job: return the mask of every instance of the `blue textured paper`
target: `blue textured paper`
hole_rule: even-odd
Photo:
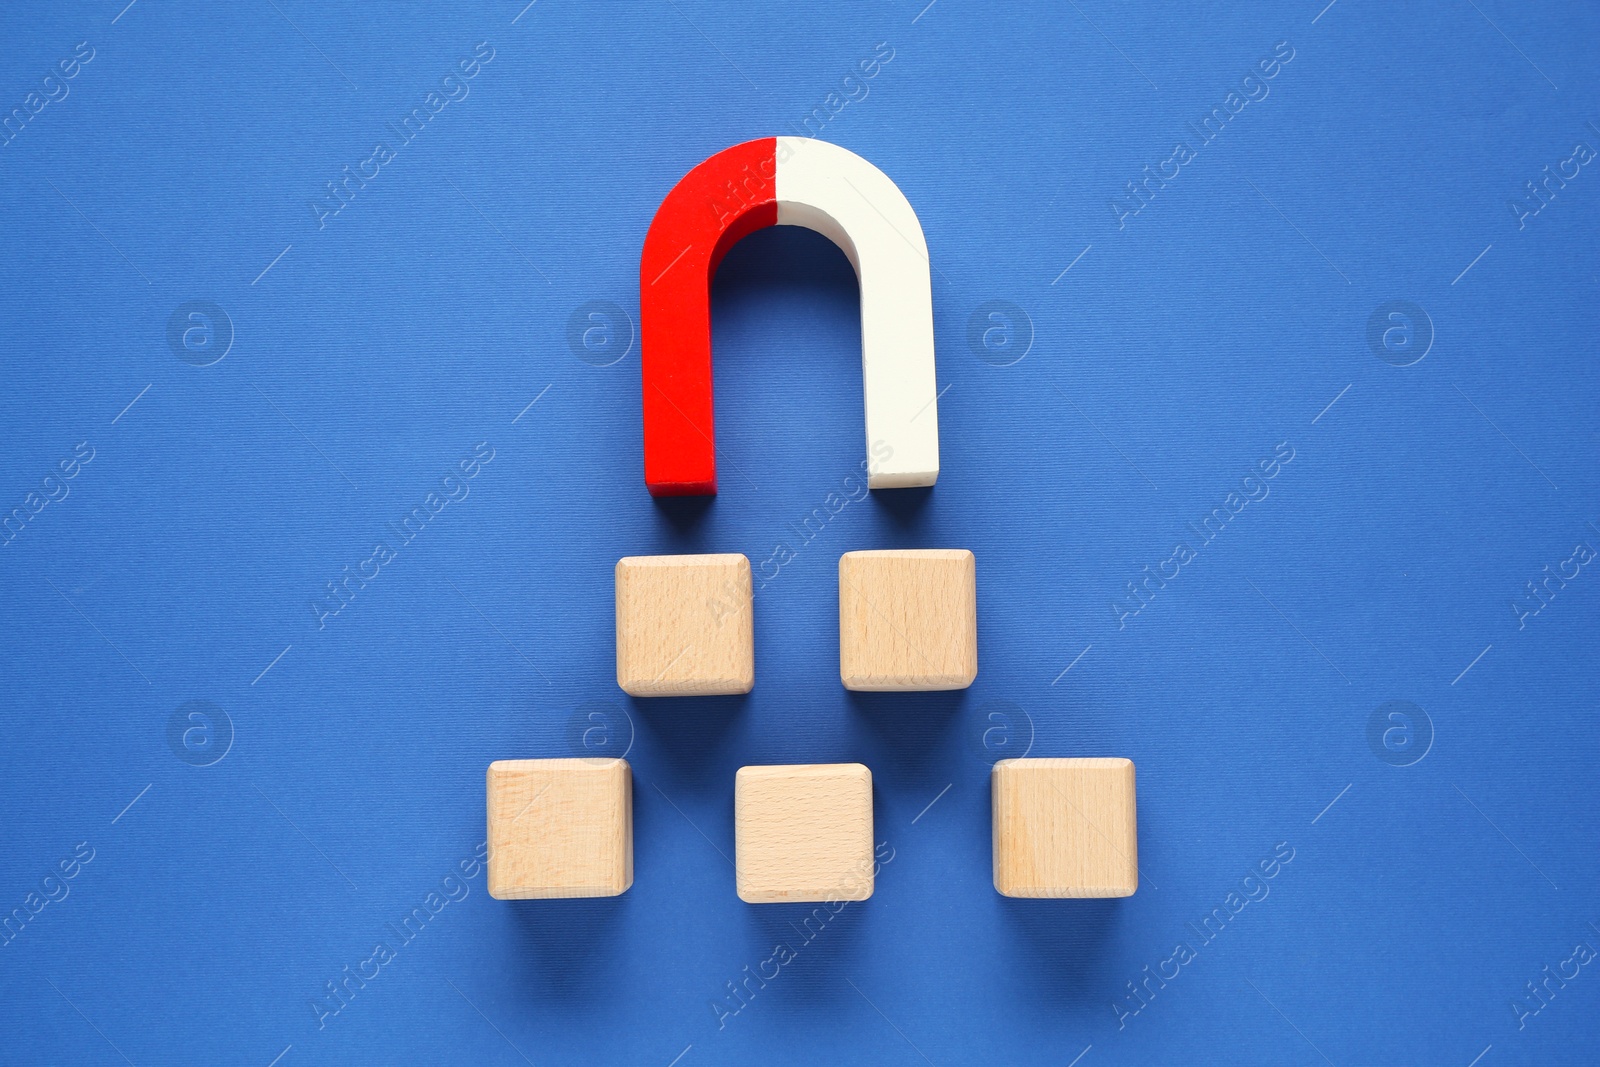
[[[9,1064],[1077,1064],[1588,1064],[1600,1033],[1600,817],[1596,813],[1600,511],[1596,456],[1600,106],[1594,9],[1565,3],[997,5],[952,0],[755,7],[688,0],[383,5],[102,1],[8,6],[0,18],[0,293],[4,766],[0,778],[0,1061]],[[865,495],[856,284],[843,254],[807,231],[762,231],[728,255],[714,292],[720,496],[658,505],[641,483],[637,268],[647,223],[676,178],[721,147],[771,134],[822,135],[881,166],[918,210],[932,256],[943,469],[936,489]],[[494,759],[626,753],[634,769],[636,884],[617,900],[503,903],[488,898],[480,866],[486,765]],[[1024,753],[1127,756],[1137,764],[1140,890],[1125,901],[1009,901],[991,888],[988,766]],[[624,554],[743,551],[756,567],[757,688],[746,698],[632,701],[614,686],[612,566]],[[882,866],[873,898],[835,913],[738,902],[731,865],[733,775],[744,764],[859,760],[872,768]],[[979,560],[980,675],[960,694],[849,694],[837,680],[836,562],[844,550],[964,546]]]

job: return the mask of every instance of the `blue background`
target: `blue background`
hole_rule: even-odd
[[[0,151],[2,511],[11,513],[84,441],[95,455],[0,551],[5,725],[0,913],[24,912],[0,953],[4,1063],[996,1063],[1594,1063],[1600,968],[1592,962],[1541,1003],[1524,986],[1600,940],[1595,657],[1600,578],[1587,567],[1520,623],[1512,601],[1600,535],[1596,451],[1599,177],[1592,162],[1521,226],[1508,204],[1583,143],[1600,150],[1596,11],[1562,3],[1117,5],[1091,0],[1004,10],[957,0],[740,6],[669,0],[613,8],[555,0],[385,6],[101,0],[5,7],[0,113],[21,105],[80,40],[95,56]],[[711,503],[656,505],[642,488],[637,331],[639,248],[654,209],[681,173],[729,143],[803,129],[804,120],[893,176],[919,213],[932,255],[944,467],[937,488],[850,503],[808,544],[790,526],[842,488],[863,456],[856,285],[844,256],[810,232],[766,230],[728,256],[713,294],[722,493]],[[733,774],[743,764],[852,760],[874,771],[876,835],[893,852],[869,901],[844,910],[736,1014],[710,1007],[810,911],[738,902],[731,872]],[[497,903],[471,862],[484,836],[484,768],[494,759],[626,752],[635,772],[636,884],[614,900]],[[782,542],[796,555],[756,596],[757,689],[745,699],[632,701],[614,686],[612,566],[624,554],[740,550],[759,565]],[[987,767],[1030,747],[1033,755],[1126,755],[1138,765],[1140,891],[1120,901],[1015,901],[991,888]],[[968,692],[850,695],[837,681],[836,565],[842,551],[899,546],[970,547],[979,559],[981,673]],[[321,627],[311,605],[483,441],[495,455],[419,536]],[[334,1014],[312,1004],[441,885],[457,896]],[[1283,441],[1295,456],[1209,545],[1188,531]],[[168,344],[168,319],[195,300],[220,306],[235,334],[224,359]],[[483,40],[494,55],[410,145],[390,130]],[[1283,41],[1295,55],[1209,145],[1189,131]],[[1196,157],[1120,227],[1110,202],[1182,138]],[[321,228],[309,203],[383,140],[396,156]],[[1190,930],[1278,849],[1292,858],[1208,944]],[[1134,616],[1110,606],[1181,540],[1197,555]],[[1405,300],[1425,358],[1368,344],[1368,317]],[[1197,956],[1133,1015],[1127,990],[1182,942]],[[1393,735],[1368,726],[1387,701],[1415,704]],[[883,41],[894,58],[845,84]]]

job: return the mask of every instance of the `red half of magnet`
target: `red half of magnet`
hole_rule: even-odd
[[[645,481],[651,495],[708,495],[717,492],[709,290],[717,266],[728,249],[749,232],[777,224],[776,138],[762,138],[730,147],[698,164],[676,184],[660,206],[646,235],[641,262],[640,321]]]

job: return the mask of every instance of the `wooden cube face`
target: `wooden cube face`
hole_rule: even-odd
[[[754,669],[751,570],[747,557],[739,554],[626,557],[615,568],[617,680],[622,689],[635,697],[748,694],[754,684]]]
[[[846,689],[862,691],[921,691],[962,689],[971,685],[977,674],[977,629],[975,559],[969,550],[854,551],[841,556],[839,568],[841,677]]]
[[[487,772],[488,889],[491,896],[498,899],[617,896],[630,887],[633,879],[631,768],[621,759],[568,758],[495,761]]]
[[[737,772],[735,798],[737,893],[748,903],[854,901],[870,898],[874,887],[874,866],[871,773],[861,764],[746,766]]]
[[[1014,759],[998,761],[992,770],[993,872],[995,888],[1004,896],[1037,898],[1122,897],[1134,894],[1138,880],[1134,765],[1124,758],[1078,758],[1074,759]]]

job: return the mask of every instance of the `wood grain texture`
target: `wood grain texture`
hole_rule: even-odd
[[[1045,898],[1122,897],[1134,894],[1138,883],[1134,764],[1125,758],[1002,759],[992,770],[993,872],[995,888],[1005,896]]]
[[[735,795],[736,875],[738,897],[749,903],[841,901],[869,899],[874,889],[873,825],[871,772],[865,765],[853,764],[748,766],[737,771]]]
[[[487,772],[488,887],[491,897],[502,899],[617,896],[629,888],[633,882],[632,799],[631,767],[622,759],[567,758],[495,761]]]
[[[615,565],[617,683],[625,692],[638,697],[747,694],[754,685],[754,656],[751,572],[748,559],[741,554],[625,557]]]
[[[963,550],[899,550],[850,552],[841,556],[839,568],[840,633],[840,674],[846,689],[862,691],[926,691],[962,689],[972,685],[978,670],[975,560],[971,551]]]

